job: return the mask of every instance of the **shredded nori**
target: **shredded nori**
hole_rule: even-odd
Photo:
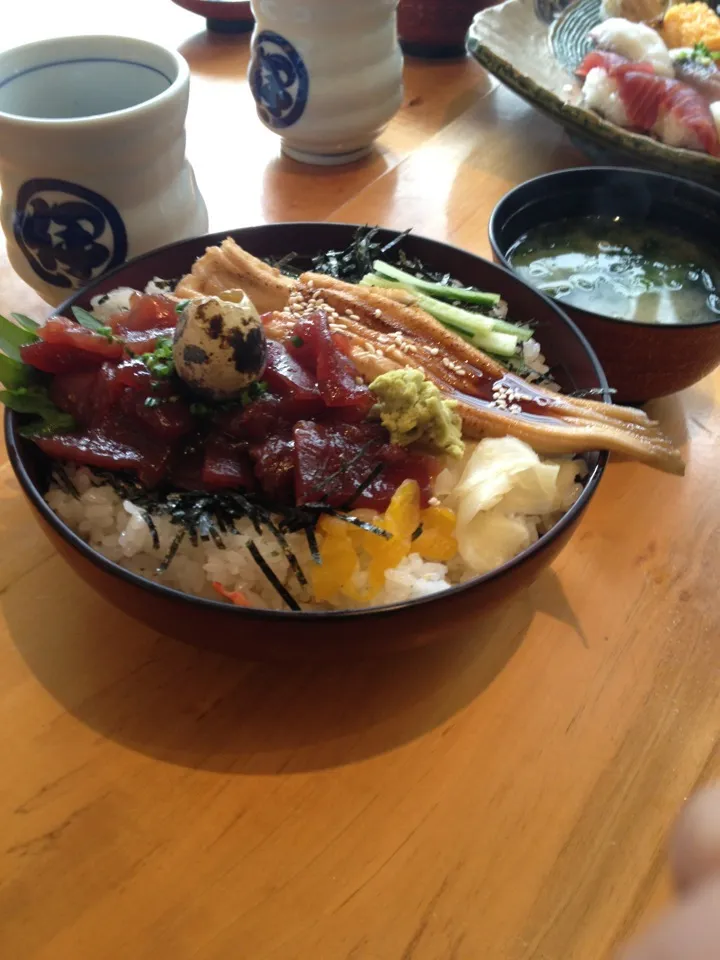
[[[157,574],[160,575],[166,571],[174,558],[186,534],[186,529],[181,529],[173,540],[167,554],[157,569]]]
[[[266,502],[253,495],[237,491],[209,492],[148,490],[130,476],[96,469],[92,475],[94,485],[110,484],[123,500],[128,500],[138,508],[150,532],[154,549],[160,550],[160,541],[154,517],[166,515],[179,530],[156,572],[160,577],[167,571],[185,537],[196,547],[200,541],[212,540],[219,549],[226,549],[225,537],[239,534],[233,522],[239,519],[248,519],[260,537],[266,529],[279,544],[297,582],[303,588],[308,585],[308,580],[285,535],[300,532],[305,533],[313,563],[321,564],[316,535],[316,526],[321,516],[328,515],[389,540],[391,534],[373,524],[334,508],[324,502],[296,506]],[[255,542],[248,539],[247,544],[254,559],[273,587],[291,609],[300,609],[295,600],[262,558],[258,559],[248,544],[260,555]],[[67,492],[79,496],[62,465],[56,464],[54,474],[57,484]],[[356,500],[382,469],[382,464],[378,464],[352,497]]]
[[[384,463],[378,463],[361,483],[352,496],[343,506],[343,510],[351,510],[353,506],[359,499],[367,488],[375,481],[384,468]]]
[[[423,532],[423,525],[421,522],[413,532],[411,536],[411,542],[413,542],[421,536]]]
[[[350,244],[345,249],[323,251],[310,258],[292,252],[280,258],[268,259],[269,263],[288,275],[296,277],[306,270],[310,270],[352,283],[357,282],[366,274],[372,272],[374,259],[383,259],[399,263],[398,249],[411,231],[407,230],[383,245],[376,237],[382,228],[366,226],[356,229]]]
[[[53,478],[61,489],[66,493],[71,495],[75,499],[80,499],[78,491],[61,462],[53,464]]]
[[[300,611],[301,607],[281,582],[262,556],[256,544],[251,540],[247,540],[246,546],[253,559],[261,570],[265,576],[292,611]]]

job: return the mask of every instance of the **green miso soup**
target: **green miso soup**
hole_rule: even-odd
[[[538,226],[521,237],[509,250],[507,256],[516,273],[545,294],[572,306],[621,320],[672,325],[720,321],[720,249],[691,239],[681,232],[651,224],[637,223],[620,218],[586,216],[565,219]]]

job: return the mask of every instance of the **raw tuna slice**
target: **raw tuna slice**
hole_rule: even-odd
[[[319,390],[325,405],[330,408],[347,408],[346,420],[361,420],[366,417],[374,403],[374,399],[368,387],[362,382],[352,361],[337,345],[330,330],[326,315],[319,310],[308,318],[300,321],[296,326],[291,345],[300,341],[300,345],[288,347],[296,358],[309,369],[311,350],[315,358],[314,369]]]
[[[159,295],[143,295],[133,299],[129,310],[117,314],[109,320],[109,324],[115,333],[125,335],[131,332],[145,332],[153,330],[162,330],[166,331],[175,327],[177,322],[176,302]]]
[[[49,388],[50,397],[60,409],[71,414],[78,423],[85,426],[100,423],[120,400],[125,389],[117,376],[117,367],[109,363],[105,363],[98,369],[88,372],[61,374],[55,377]]]
[[[269,340],[267,344],[267,362],[263,377],[273,394],[285,398],[290,398],[301,401],[314,403],[319,414],[324,407],[316,379],[290,354],[283,344],[275,341]],[[307,412],[304,416],[312,416]]]
[[[156,485],[164,474],[171,450],[170,445],[162,442],[135,420],[123,415],[106,418],[104,423],[81,432],[63,433],[48,437],[34,437],[34,442],[50,457],[109,470],[129,470],[136,473],[140,482],[150,487]]]
[[[292,432],[289,427],[285,435],[268,437],[263,443],[251,445],[250,452],[254,465],[255,475],[264,493],[271,501],[292,503],[295,479],[295,453]]]
[[[115,315],[109,322],[112,329],[125,343],[129,352],[136,355],[151,352],[155,349],[160,338],[171,336],[177,321],[176,302],[159,295],[144,295],[135,297],[129,310]]]
[[[40,340],[20,347],[20,352],[23,362],[43,372],[52,374],[75,373],[95,370],[105,362],[104,356],[69,345],[60,345],[48,343]]]
[[[120,360],[124,352],[123,344],[116,339],[111,339],[101,334],[88,330],[76,322],[65,317],[53,317],[37,330],[38,335],[44,342],[58,346],[74,347],[95,355],[101,356],[103,360]]]
[[[369,507],[384,511],[397,487],[406,479],[416,479],[420,485],[422,501],[425,506],[432,494],[432,482],[440,467],[435,459],[410,452],[404,448],[391,444],[386,430],[377,423],[339,424],[300,422],[294,427],[295,455],[295,493],[298,504],[323,501],[334,507]],[[379,473],[358,497],[358,490],[379,467]]]
[[[252,466],[247,450],[244,444],[232,440],[221,434],[217,433],[209,436],[205,444],[205,454],[201,477],[203,488],[209,490],[232,489],[253,490],[255,483]]]

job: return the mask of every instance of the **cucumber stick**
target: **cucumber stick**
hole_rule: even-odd
[[[455,287],[436,283],[418,278],[382,261],[378,260],[373,262],[373,269],[380,275],[396,281],[405,286],[409,286],[433,297],[461,301],[476,305],[489,306],[495,306],[500,300],[500,296],[496,294],[483,292],[460,287]]]

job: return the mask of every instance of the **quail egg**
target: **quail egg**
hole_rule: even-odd
[[[251,384],[262,376],[267,361],[267,343],[261,319],[251,300],[241,291],[232,291],[235,299],[231,300],[216,296],[206,296],[190,300],[180,314],[174,336],[173,357],[177,373],[195,392],[207,398],[219,401],[233,399]]]

